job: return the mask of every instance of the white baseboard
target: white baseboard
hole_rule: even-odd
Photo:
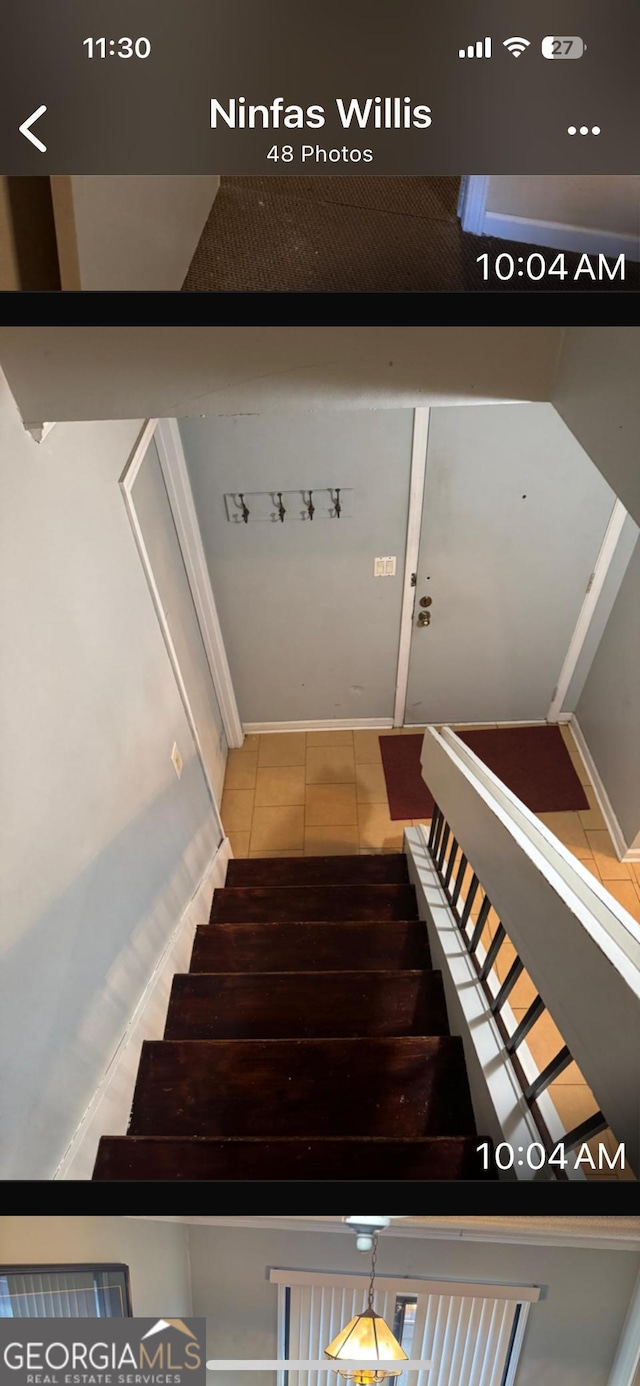
[[[320,720],[295,722],[242,723],[244,734],[278,733],[282,732],[328,730],[365,729],[387,729],[393,727],[393,719],[373,719]]]
[[[602,254],[611,259],[623,255],[630,261],[637,261],[640,257],[640,244],[637,237],[600,230],[486,211],[479,234],[565,251],[586,254],[592,256]]]
[[[216,852],[161,956],[121,1040],[90,1102],[54,1175],[54,1179],[91,1180],[100,1136],[108,1134],[124,1134],[127,1129],[143,1040],[162,1038],[168,1001],[174,973],[188,970],[195,929],[199,925],[208,922],[212,890],[224,884],[228,860],[232,855],[229,840],[225,838]]]
[[[600,775],[576,716],[572,714],[570,721],[570,727],[587,770],[596,799],[606,824],[619,860],[640,860],[640,850],[636,848],[629,848],[614,810]]]

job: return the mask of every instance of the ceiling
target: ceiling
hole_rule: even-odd
[[[430,1239],[452,1239],[585,1247],[633,1251],[640,1250],[640,1218],[616,1216],[608,1217],[517,1217],[475,1216],[461,1217],[393,1216],[393,1225],[384,1236],[426,1237]],[[212,1226],[299,1231],[318,1231],[354,1235],[339,1216],[234,1216],[162,1216],[146,1219]]]

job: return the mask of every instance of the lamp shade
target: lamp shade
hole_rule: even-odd
[[[371,1307],[354,1317],[338,1334],[325,1350],[325,1355],[336,1362],[336,1369],[343,1377],[352,1379],[359,1386],[369,1386],[388,1377],[401,1375],[403,1368],[402,1363],[408,1359],[406,1354],[393,1335],[382,1317],[374,1312]],[[355,1368],[342,1369],[339,1364],[341,1360],[348,1361],[358,1360],[372,1363],[371,1369]]]

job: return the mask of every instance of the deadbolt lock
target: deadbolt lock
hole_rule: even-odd
[[[432,605],[433,598],[429,596],[427,596],[420,599],[419,604],[421,608],[427,608]]]
[[[431,619],[431,613],[428,611],[422,611],[418,613],[418,618],[417,625],[420,627],[429,626]]]

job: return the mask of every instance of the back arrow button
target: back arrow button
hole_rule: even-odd
[[[34,135],[31,130],[31,126],[47,111],[46,105],[42,105],[33,113],[20,125],[19,130],[40,152],[46,152],[47,146]]]

